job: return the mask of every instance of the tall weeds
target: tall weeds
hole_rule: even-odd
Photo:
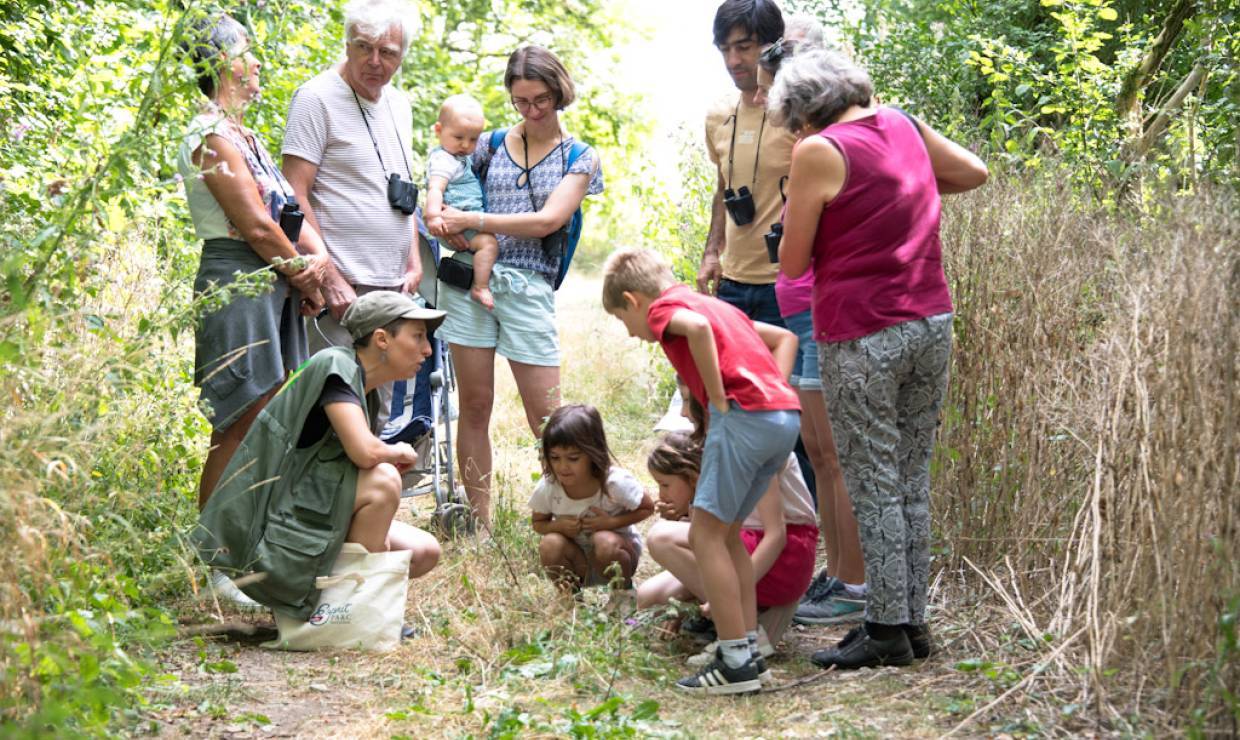
[[[187,297],[157,277],[170,269],[142,242],[152,234],[125,233],[121,241],[102,244],[83,287],[92,299],[63,311],[36,330],[45,339],[37,350],[6,366],[0,382],[0,536],[0,725],[62,736],[96,735],[119,724],[125,710],[137,704],[157,673],[143,646],[171,633],[171,622],[159,605],[194,582],[194,570],[180,536],[193,518],[193,492],[207,425],[194,409],[196,394],[189,384],[186,325],[192,312],[181,307]]]
[[[1240,501],[1237,490],[1240,329],[1237,280],[1240,275],[1240,223],[1234,195],[1217,192],[1164,198],[1138,214],[1108,211],[1081,203],[1060,183],[1044,176],[999,183],[950,204],[944,227],[945,254],[957,304],[955,365],[936,464],[937,528],[949,568],[977,571],[1000,597],[1030,640],[1056,645],[1079,633],[1074,645],[1056,658],[1054,667],[1070,687],[1063,700],[1096,709],[1095,717],[1124,720],[1165,709],[1175,724],[1234,731],[1240,711],[1233,692],[1240,679],[1234,626],[1240,606]]]

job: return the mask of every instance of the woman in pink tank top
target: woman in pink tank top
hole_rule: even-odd
[[[979,158],[898,109],[873,105],[869,75],[841,55],[821,50],[808,50],[784,60],[767,96],[773,119],[798,135],[788,185],[783,239],[779,251],[782,272],[792,279],[803,275],[813,262],[812,316],[831,425],[861,538],[867,587],[866,621],[835,646],[813,654],[815,664],[839,669],[908,664],[932,650],[925,614],[929,575],[929,469],[935,430],[946,390],[951,344],[952,305],[942,266],[939,236],[940,192],[963,192],[985,183],[988,172]]]

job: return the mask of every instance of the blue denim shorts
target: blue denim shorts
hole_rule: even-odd
[[[494,297],[495,311],[488,311],[480,304],[472,300],[468,292],[439,282],[438,287],[438,309],[446,311],[444,322],[436,331],[437,337],[450,343],[476,348],[494,348],[497,353],[510,360],[537,366],[560,366],[560,349],[556,325],[554,292],[551,283],[542,274],[497,263],[493,269],[489,285]]]
[[[762,411],[746,411],[731,401],[725,414],[709,406],[709,424],[705,441],[701,470],[693,505],[728,523],[743,521],[753,510],[764,494],[771,479],[786,462],[796,442],[800,428],[800,413],[792,410]]]
[[[795,388],[808,391],[821,391],[823,387],[818,362],[818,347],[813,337],[813,327],[811,311],[807,310],[784,318],[787,328],[798,336],[799,350],[791,376],[791,385]]]

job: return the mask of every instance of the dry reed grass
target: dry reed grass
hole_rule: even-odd
[[[1057,680],[1052,687],[1060,706],[1090,707],[1093,719],[1120,726],[1151,714],[1183,729],[1190,721],[1212,731],[1235,731],[1237,707],[1225,703],[1223,691],[1240,683],[1237,655],[1225,655],[1220,621],[1240,604],[1240,501],[1237,483],[1240,324],[1236,291],[1240,268],[1240,228],[1234,196],[1208,192],[1156,201],[1137,216],[1083,206],[1062,186],[1042,177],[992,185],[952,204],[943,237],[957,308],[955,367],[936,463],[935,506],[937,529],[949,569],[973,570],[1000,600]]]

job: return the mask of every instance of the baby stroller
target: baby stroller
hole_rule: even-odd
[[[457,487],[453,470],[452,421],[455,415],[451,400],[455,382],[448,345],[431,335],[432,353],[415,378],[395,383],[390,417],[380,436],[386,443],[405,442],[413,446],[418,455],[417,467],[405,472],[402,498],[433,493],[436,505],[432,517],[432,527],[449,536],[473,532],[473,517],[463,490]],[[418,292],[430,308],[437,303],[437,268],[440,246],[427,232],[419,210],[416,215],[423,276]]]

